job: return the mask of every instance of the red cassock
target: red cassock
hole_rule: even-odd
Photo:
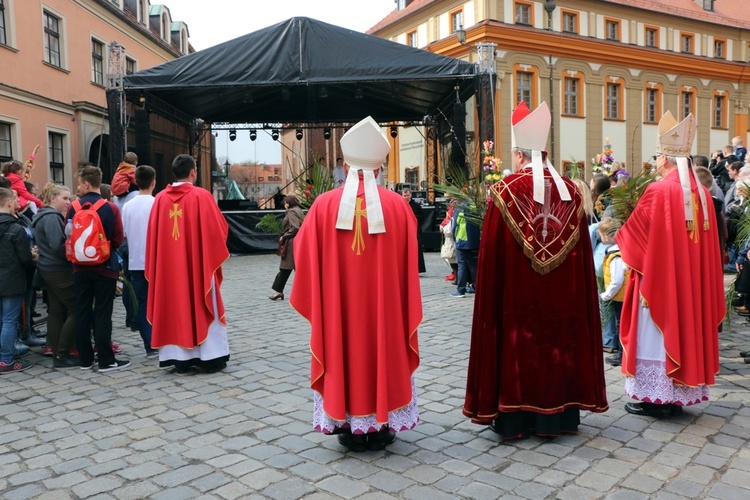
[[[620,338],[623,345],[622,373],[635,377],[638,328],[638,313],[642,298],[648,306],[653,321],[663,335],[666,354],[666,372],[675,384],[689,386],[712,385],[719,370],[718,341],[718,330],[726,311],[716,218],[707,189],[697,185],[691,175],[695,230],[687,231],[682,190],[678,173],[675,169],[661,181],[649,185],[628,220],[615,237],[625,263],[631,267],[622,309]],[[703,189],[709,202],[708,217],[708,230],[704,230],[704,217],[697,189]]]
[[[151,212],[147,237],[145,275],[149,283],[147,317],[153,326],[152,335],[152,348],[158,348],[168,345],[176,345],[190,350],[206,341],[209,326],[216,315],[225,325],[223,301],[219,292],[222,276],[221,264],[230,256],[226,245],[228,226],[211,193],[186,182],[176,186],[169,186],[157,195]],[[211,293],[212,281],[216,282],[217,310],[213,308]]]
[[[546,200],[543,205],[533,202],[531,169],[527,168],[505,178],[492,187],[493,204],[489,207],[483,227],[478,262],[475,303],[464,414],[478,424],[490,424],[499,414],[523,411],[550,415],[577,408],[601,413],[608,409],[603,371],[601,326],[591,244],[582,208],[581,195],[571,181],[564,180],[573,198],[571,202],[562,202],[548,172],[545,168]]]
[[[417,328],[422,318],[421,294],[417,264],[416,220],[408,204],[400,195],[378,187],[387,232],[369,235],[363,193],[363,183],[360,182],[353,230],[335,229],[342,188],[324,193],[315,200],[294,241],[294,251],[296,272],[290,299],[291,305],[311,323],[311,387],[322,396],[325,413],[334,420],[343,421],[349,416],[360,417],[375,415],[378,423],[388,423],[388,413],[408,405],[412,399],[411,378],[419,363]]]

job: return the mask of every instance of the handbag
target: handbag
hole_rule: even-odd
[[[286,256],[287,248],[287,240],[283,240],[283,241],[278,242],[278,246],[276,252],[276,254],[282,258]]]
[[[735,283],[735,292],[745,294],[750,294],[750,261],[745,260],[742,265],[741,269],[737,276]]]

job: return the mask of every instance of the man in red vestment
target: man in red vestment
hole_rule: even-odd
[[[706,208],[711,199],[709,192],[698,181],[689,158],[696,129],[694,116],[690,114],[679,124],[668,110],[659,122],[656,166],[661,180],[648,186],[631,215],[616,237],[624,261],[631,269],[624,298],[620,334],[623,350],[622,372],[627,376],[625,386],[626,393],[641,403],[627,403],[624,409],[633,414],[665,418],[680,414],[683,406],[695,404],[708,399],[708,386],[713,385],[719,368],[718,345],[718,329],[725,315],[725,301],[715,210]]]
[[[483,224],[477,272],[476,293],[464,414],[479,424],[488,425],[505,439],[526,437],[530,434],[549,436],[576,432],[580,421],[580,409],[601,413],[608,409],[601,352],[602,338],[592,251],[580,193],[570,180],[561,178],[544,154],[550,122],[550,110],[545,102],[532,113],[522,102],[512,115],[514,172],[491,187],[492,201]]]
[[[339,434],[339,442],[353,451],[380,450],[394,441],[396,432],[413,428],[419,419],[413,374],[419,363],[417,328],[423,317],[417,259],[416,219],[409,206],[401,196],[376,185],[374,172],[379,169],[391,147],[377,123],[369,117],[350,129],[341,139],[341,148],[349,170],[344,187],[329,191],[317,197],[294,241],[296,273],[289,302],[311,325],[311,385],[314,391],[313,427],[327,434]]]
[[[186,373],[193,365],[212,373],[225,368],[229,357],[223,301],[220,292],[222,277],[221,265],[230,256],[226,244],[228,226],[210,192],[194,186],[197,175],[195,160],[184,153],[174,159],[172,166],[176,181],[156,196],[150,216],[147,238],[145,276],[149,283],[147,311],[147,318],[152,324],[151,348],[159,350],[160,367],[174,366],[177,373]]]

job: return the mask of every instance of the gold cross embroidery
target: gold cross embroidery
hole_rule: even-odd
[[[178,218],[183,216],[183,211],[179,207],[178,203],[173,203],[173,209],[169,213],[169,218],[174,220],[172,232],[172,236],[175,240],[179,240],[180,234],[178,224]]]
[[[680,137],[679,133],[678,133],[675,131],[672,135],[671,137],[674,139],[678,139],[676,138]]]
[[[356,255],[360,255],[365,248],[364,239],[362,231],[362,224],[361,217],[367,217],[367,213],[366,209],[362,209],[362,198],[357,198],[356,202],[355,217],[355,230],[353,242],[351,247],[353,251],[356,251]]]
[[[692,194],[693,206],[692,205],[693,225],[693,229],[689,231],[689,237],[694,243],[698,243],[700,239],[700,231],[697,230],[698,206],[698,201],[695,194]]]

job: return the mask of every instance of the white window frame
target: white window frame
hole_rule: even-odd
[[[106,81],[107,75],[108,43],[99,37],[92,34],[91,37],[91,82],[96,85],[104,86]],[[101,61],[101,82],[97,82],[95,77],[94,58],[93,46],[94,42],[100,44],[102,48]]]
[[[68,67],[67,40],[67,30],[66,17],[61,13],[45,4],[42,4],[41,35],[42,35],[43,61],[50,66],[67,71]],[[59,49],[60,65],[55,65],[49,60],[45,43],[46,41],[46,32],[45,13],[58,19],[58,31]]]
[[[50,146],[50,134],[62,135],[62,154],[63,166],[62,173],[63,177],[62,181],[63,185],[67,181],[72,179],[72,164],[70,134],[71,134],[70,130],[49,126],[46,128],[47,136],[47,148],[48,160],[47,168],[49,179],[54,181],[54,177],[52,175],[52,169],[51,165],[52,161],[52,152]]]

